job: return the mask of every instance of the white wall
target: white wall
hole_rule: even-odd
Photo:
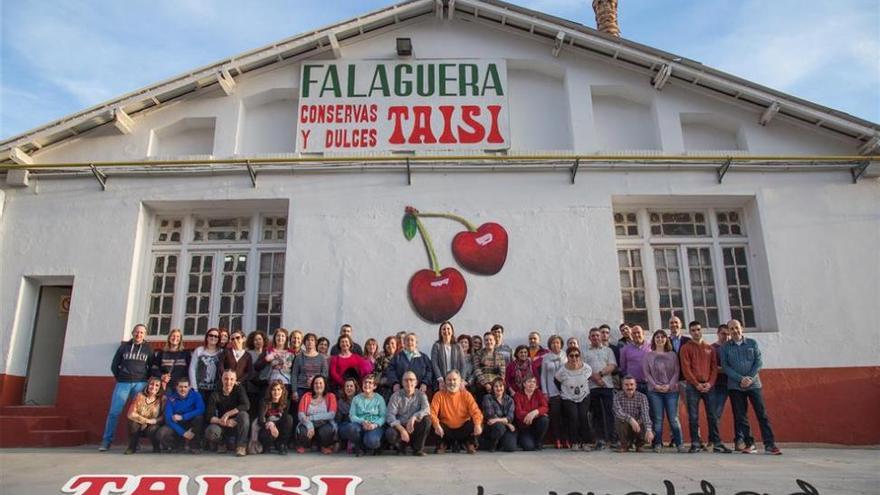
[[[878,290],[880,226],[880,182],[865,180],[853,185],[847,173],[775,173],[731,172],[719,186],[713,172],[581,172],[572,186],[566,173],[494,174],[419,173],[409,187],[403,174],[296,175],[262,172],[254,189],[246,175],[182,177],[111,177],[106,192],[91,178],[33,179],[29,189],[0,185],[0,200],[6,195],[0,228],[0,372],[25,374],[29,342],[26,281],[48,277],[74,277],[74,303],[69,319],[62,374],[106,375],[111,352],[133,324],[144,319],[146,294],[141,291],[148,220],[143,202],[286,199],[289,209],[284,324],[330,335],[344,322],[354,323],[359,340],[405,329],[418,331],[425,346],[436,334],[436,326],[421,322],[408,306],[406,288],[409,277],[428,262],[418,238],[408,243],[399,229],[404,206],[461,214],[476,223],[496,220],[510,233],[510,253],[503,271],[492,277],[466,275],[470,295],[454,322],[459,333],[481,333],[497,322],[504,324],[513,343],[523,341],[529,330],[570,334],[603,322],[616,323],[621,312],[611,204],[628,196],[707,197],[709,201],[748,197],[758,228],[750,229],[753,253],[765,261],[757,279],[768,333],[759,334],[769,367],[877,365],[880,348]],[[550,45],[461,21],[440,24],[431,19],[343,47],[343,55],[350,59],[393,57],[394,36],[411,36],[419,58],[489,57],[531,62],[513,68],[510,87],[528,95],[511,97],[515,149],[525,142],[528,149],[574,149],[581,154],[602,151],[594,126],[592,86],[635,88],[652,110],[658,146],[666,153],[684,152],[680,113],[721,114],[735,123],[751,154],[840,154],[853,152],[854,144],[818,131],[775,120],[766,128],[757,125],[758,112],[672,84],[659,93],[647,86],[647,76],[565,51],[553,59]],[[247,104],[269,91],[295,95],[299,65],[289,64],[241,77],[231,97],[213,89],[135,118],[136,132],[123,137],[105,128],[36,154],[37,162],[122,160],[147,157],[151,132],[187,118],[216,119],[213,154],[220,157],[237,153],[280,152],[277,131],[289,125],[289,117],[272,108],[261,115]],[[453,265],[448,245],[459,226],[449,221],[427,220],[442,266]],[[552,110],[553,120],[535,120],[532,90],[548,100],[541,106]],[[845,343],[846,351],[829,351],[828,343]]]
[[[518,68],[514,65],[508,67],[509,98],[511,102],[511,149],[532,151],[555,151],[562,150],[571,152],[573,147],[571,135],[568,97],[565,93],[562,77],[543,73],[536,69]]]
[[[242,104],[240,120],[240,143],[235,153],[246,156],[275,153],[294,153],[296,146],[297,111],[296,92],[287,88],[280,88],[265,91],[242,99]]]
[[[579,153],[612,151],[646,142],[642,149],[655,149],[666,154],[684,152],[680,113],[701,113],[723,115],[740,133],[750,152],[758,154],[854,154],[856,144],[812,127],[793,124],[776,117],[766,128],[758,125],[759,111],[726,98],[704,94],[690,86],[671,82],[659,93],[648,84],[649,76],[584,54],[563,50],[558,57],[551,56],[552,47],[524,34],[517,34],[465,20],[440,22],[428,17],[341,47],[344,59],[395,58],[394,38],[412,37],[417,58],[507,58],[510,91],[512,150],[573,150]],[[287,62],[238,77],[235,93],[230,97],[213,87],[135,116],[135,132],[123,136],[106,126],[35,154],[37,162],[133,160],[147,157],[151,132],[176,123],[182,118],[216,118],[213,155],[220,158],[244,153],[262,154],[289,151],[286,134],[292,118],[278,109],[290,103],[268,104],[277,94],[291,99],[298,89],[299,63]],[[635,101],[649,110],[635,113],[640,125],[634,129],[625,118],[628,109],[618,104],[622,94],[625,101]],[[612,104],[610,112],[594,114],[595,97],[590,87],[599,87],[599,105]],[[614,140],[603,146],[602,129],[614,129]]]
[[[620,309],[611,208],[612,196],[666,194],[756,197],[769,268],[763,278],[773,282],[772,308],[779,331],[757,335],[767,350],[767,366],[831,366],[876,364],[880,340],[872,325],[880,316],[876,301],[880,263],[875,249],[880,236],[880,184],[866,181],[853,186],[844,174],[775,174],[731,173],[720,186],[711,172],[694,173],[585,173],[571,186],[565,174],[418,174],[409,188],[402,174],[364,174],[312,176],[261,175],[258,188],[252,189],[246,176],[148,179],[112,178],[109,190],[101,193],[93,179],[40,181],[39,192],[7,189],[7,205],[0,230],[4,269],[0,278],[1,307],[15,308],[23,276],[75,276],[75,305],[71,311],[62,374],[105,374],[107,364],[94,355],[108,355],[134,322],[143,320],[145,295],[132,286],[140,222],[140,201],[207,200],[289,198],[289,223],[284,324],[330,334],[344,321],[353,323],[360,338],[383,336],[401,329],[416,330],[425,340],[434,338],[436,325],[423,323],[407,305],[406,288],[410,275],[429,264],[418,238],[407,243],[399,229],[404,206],[411,204],[425,211],[451,211],[477,222],[497,221],[510,233],[510,253],[503,271],[492,277],[466,275],[469,293],[465,306],[454,319],[459,332],[480,333],[497,321],[505,325],[512,341],[522,341],[531,329],[570,334],[603,322],[618,322]],[[444,220],[425,219],[443,266],[454,266],[448,245],[459,226]],[[9,342],[15,324],[13,311],[3,311],[0,318],[4,342]],[[828,339],[855,343],[845,353],[827,352]],[[24,372],[22,354],[9,361],[8,373]]]

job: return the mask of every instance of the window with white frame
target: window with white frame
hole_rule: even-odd
[[[286,232],[286,216],[275,213],[241,213],[233,215],[197,215],[193,214],[156,217],[153,223],[146,322],[149,336],[165,336],[174,328],[181,328],[185,336],[201,336],[211,327],[270,331],[280,326],[282,313]]]
[[[749,242],[745,229],[742,210],[726,208],[691,208],[679,209],[657,208],[615,208],[614,219],[621,287],[621,299],[624,321],[652,329],[667,327],[669,319],[674,315],[687,322],[697,320],[707,327],[715,327],[729,318],[737,318],[748,328],[757,327],[749,268]]]

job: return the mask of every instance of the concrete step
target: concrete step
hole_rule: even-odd
[[[24,405],[22,406],[8,406],[0,407],[0,447],[62,447],[83,445],[88,442],[87,430],[71,428],[69,418],[55,406],[40,406]]]
[[[82,445],[87,443],[87,431],[80,429],[58,429],[50,430],[45,430],[17,431],[14,432],[6,431],[0,431],[0,447],[4,448],[15,447],[65,447]]]
[[[19,430],[63,430],[69,428],[69,422],[67,416],[0,416],[0,432]]]
[[[0,407],[0,416],[57,416],[60,412],[56,406],[44,406],[22,405],[17,405],[15,406],[6,406]]]

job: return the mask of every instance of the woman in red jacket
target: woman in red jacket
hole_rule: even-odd
[[[537,378],[529,377],[523,382],[523,390],[515,393],[514,397],[516,425],[518,429],[518,442],[523,451],[541,450],[549,425],[549,419],[548,414],[549,410],[547,398],[537,386]]]
[[[329,367],[331,382],[333,390],[337,390],[341,389],[347,377],[355,377],[359,381],[373,370],[373,365],[367,360],[361,356],[352,352],[352,343],[351,338],[347,335],[341,335],[336,343],[340,350],[338,355],[331,356]]]

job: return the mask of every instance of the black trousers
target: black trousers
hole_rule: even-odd
[[[568,427],[568,440],[573,443],[592,443],[592,433],[588,419],[589,399],[586,398],[580,402],[575,402],[563,399],[562,401],[563,415]]]
[[[273,446],[279,450],[283,445],[285,448],[291,436],[293,428],[293,419],[289,414],[285,414],[282,418],[275,423],[280,435],[277,438],[273,438],[265,426],[261,428],[258,434],[258,439],[263,446],[263,453],[268,452],[269,448]]]
[[[592,428],[598,440],[608,443],[612,442],[614,437],[614,419],[612,407],[613,407],[613,389],[601,387],[592,389],[589,396],[590,406],[590,411],[592,418]]]
[[[149,438],[152,444],[153,450],[155,451],[159,450],[159,443],[157,435],[160,427],[159,425],[145,425],[129,420],[128,422],[129,444],[128,448],[133,451],[136,450],[141,438]]]
[[[328,421],[319,426],[315,426],[313,438],[309,439],[307,434],[308,430],[304,424],[300,423],[296,428],[296,435],[297,445],[301,447],[308,448],[316,444],[320,447],[324,448],[332,446],[336,442],[337,432],[333,424]]]
[[[473,435],[474,431],[474,425],[472,421],[468,420],[458,428],[454,429],[441,423],[444,431],[444,437],[440,441],[440,442],[449,446],[459,445],[463,443],[474,443],[474,439]]]
[[[205,431],[206,441],[210,444],[215,444],[225,440],[229,444],[235,442],[236,447],[246,447],[249,439],[250,422],[250,418],[247,412],[239,412],[234,418],[237,423],[235,427],[223,427],[217,424],[212,424],[208,425]]]
[[[520,447],[525,451],[539,450],[543,447],[544,440],[550,424],[550,419],[546,415],[535,417],[531,425],[520,425],[518,429],[518,442]]]
[[[409,444],[415,453],[423,450],[429,433],[431,428],[431,420],[430,416],[426,416],[420,420],[415,422],[414,430],[410,435],[410,439]],[[385,437],[386,441],[391,447],[402,450],[406,447],[401,440],[399,431],[394,427],[389,426],[385,432]]]
[[[185,441],[183,437],[167,425],[163,425],[157,433],[157,437],[163,449],[171,449],[179,447],[181,443]],[[203,416],[197,416],[187,421],[182,421],[178,423],[184,430],[192,430],[194,436],[189,442],[192,447],[200,448],[201,444],[203,429]]]
[[[562,410],[562,398],[558,395],[548,399],[550,424],[551,432],[555,440],[562,441],[566,440],[567,434],[562,427],[563,423]]]
[[[512,452],[516,450],[517,442],[517,433],[509,430],[508,426],[498,423],[485,427],[481,439],[483,449],[491,451],[500,450],[507,452]]]

